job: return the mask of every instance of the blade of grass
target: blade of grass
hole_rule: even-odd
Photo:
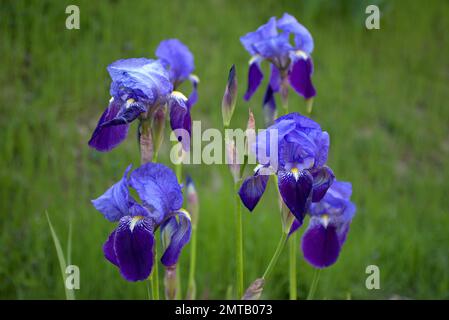
[[[50,230],[52,236],[56,251],[59,262],[61,274],[67,300],[75,300],[74,292],[66,287],[65,282],[66,277],[65,274],[66,267],[67,267],[62,248],[58,237],[54,229],[50,219],[47,211],[45,211]]]

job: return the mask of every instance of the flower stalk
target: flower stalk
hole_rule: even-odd
[[[309,292],[307,298],[307,300],[312,300],[316,291],[320,276],[321,269],[317,268],[316,268]]]

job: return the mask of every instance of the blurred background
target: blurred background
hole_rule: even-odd
[[[230,65],[236,64],[240,95],[232,126],[245,127],[249,106],[254,110],[258,128],[263,126],[262,89],[247,104],[242,98],[246,85],[248,54],[239,43],[239,37],[265,23],[269,17],[289,12],[310,30],[315,40],[313,56],[315,65],[314,82],[318,92],[312,115],[331,136],[330,164],[339,179],[353,182],[353,200],[358,208],[346,243],[337,264],[322,272],[316,296],[321,299],[449,298],[449,36],[449,3],[445,1],[273,1],[154,1],[101,0],[97,1],[0,1],[0,299],[65,299],[57,257],[45,216],[47,209],[66,253],[68,230],[71,222],[73,233],[71,261],[81,269],[81,289],[75,293],[79,299],[143,299],[147,297],[145,283],[129,283],[123,280],[116,268],[103,258],[102,245],[115,225],[105,220],[89,203],[121,177],[127,164],[139,165],[134,123],[127,141],[111,152],[103,154],[87,147],[87,143],[98,119],[108,103],[110,80],[105,67],[117,59],[133,57],[154,57],[154,51],[161,40],[175,37],[187,44],[195,57],[196,73],[201,79],[198,104],[193,108],[193,119],[202,121],[202,128],[221,128],[221,101]],[[199,298],[224,298],[234,282],[233,203],[231,179],[226,165],[205,166],[191,165],[183,169],[195,180],[201,203],[198,240],[197,284]],[[281,230],[275,190],[270,182],[266,195],[253,213],[244,211],[245,285],[261,275],[274,252]],[[288,298],[288,254],[285,250],[262,297],[280,299]],[[312,279],[313,270],[298,252],[298,289],[300,298],[305,298]],[[368,4],[377,4],[381,11],[380,30],[367,30],[365,9]],[[379,266],[381,274],[381,290],[367,290],[365,267],[373,264]],[[71,3],[80,7],[80,30],[67,30],[65,9]],[[305,113],[305,102],[291,93],[290,110]],[[181,274],[187,279],[189,246],[182,253]],[[160,160],[170,166],[168,154],[170,142],[166,138]]]

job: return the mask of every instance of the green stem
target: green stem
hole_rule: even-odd
[[[282,234],[278,244],[275,252],[268,266],[263,275],[263,277],[265,280],[269,277],[273,270],[285,245],[288,238],[286,233],[282,231]]]
[[[292,237],[292,238],[289,243],[289,276],[290,284],[290,300],[296,300],[297,298],[297,287],[296,266],[296,243],[297,237],[296,233],[290,236]]]
[[[195,280],[196,260],[196,252],[197,242],[196,225],[193,225],[192,228],[191,241],[190,262],[189,276],[188,283],[187,299],[192,300],[196,299],[196,284]]]
[[[239,299],[243,297],[244,291],[244,276],[243,272],[244,268],[243,263],[244,265],[243,258],[243,232],[242,215],[242,211],[240,199],[238,193],[239,186],[239,182],[234,182],[235,210],[236,214],[235,221],[236,241],[235,246],[236,244],[236,265],[237,269],[236,276],[236,282],[237,294]]]
[[[152,294],[153,300],[159,300],[159,282],[158,269],[158,265],[159,264],[155,263],[153,268],[153,272],[150,278],[151,285],[152,289]],[[158,261],[157,250],[157,240],[155,236],[154,255],[154,261],[156,262]]]
[[[315,269],[314,277],[313,278],[310,289],[309,290],[308,297],[307,295],[307,300],[312,300],[314,295],[316,291],[320,276],[321,269]]]

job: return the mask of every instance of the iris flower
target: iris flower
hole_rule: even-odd
[[[171,117],[170,122],[173,130],[181,128],[190,131],[190,116],[187,105],[187,98],[177,91],[173,91],[173,85],[170,80],[169,72],[160,61],[143,58],[132,58],[117,61],[106,67],[112,80],[110,87],[111,98],[108,107],[101,116],[89,142],[89,146],[100,151],[109,151],[118,145],[126,138],[129,128],[129,124],[137,118],[149,118],[162,106],[169,105]]]
[[[351,222],[356,210],[355,206],[350,200],[352,189],[351,182],[334,181],[321,201],[317,203],[312,203],[310,207],[310,220],[309,225],[302,238],[302,249],[305,259],[312,265],[318,268],[328,267],[336,262],[346,238],[349,228]],[[299,226],[299,222],[295,221],[290,233],[295,232]]]
[[[276,106],[274,98],[274,93],[279,92],[288,88],[288,83],[298,93],[306,99],[310,99],[316,95],[316,91],[312,83],[311,78],[313,71],[313,65],[311,55],[314,45],[313,39],[309,31],[292,16],[286,13],[279,19],[271,17],[267,23],[261,26],[255,32],[250,32],[239,39],[245,48],[252,56],[249,63],[248,80],[248,86],[244,98],[247,102],[255,92],[261,83],[264,76],[261,69],[261,62],[265,60],[269,61],[271,65],[271,74],[269,83],[265,93],[264,102],[264,107],[269,109],[265,111],[274,115]],[[293,37],[293,41],[289,40]]]
[[[95,208],[104,215],[106,219],[112,222],[118,222],[118,226],[110,235],[103,247],[105,258],[120,269],[122,276],[129,281],[138,281],[146,279],[151,273],[154,262],[155,233],[159,227],[165,250],[161,258],[163,265],[167,267],[175,265],[179,257],[182,248],[189,241],[191,233],[190,215],[181,207],[183,202],[181,188],[173,171],[164,165],[155,163],[146,163],[130,173],[131,165],[126,169],[122,179],[107,190],[103,195],[92,201]],[[142,203],[137,202],[130,194],[130,188],[135,190]]]
[[[329,141],[329,134],[322,130],[318,123],[298,113],[291,113],[277,119],[274,124],[257,135],[253,150],[260,165],[256,167],[254,175],[245,179],[239,191],[240,198],[245,206],[252,212],[265,191],[269,176],[266,172],[274,172],[277,176],[279,192],[285,204],[298,221],[302,222],[311,202],[319,202],[323,197],[335,178],[331,169],[325,165],[328,157]]]

